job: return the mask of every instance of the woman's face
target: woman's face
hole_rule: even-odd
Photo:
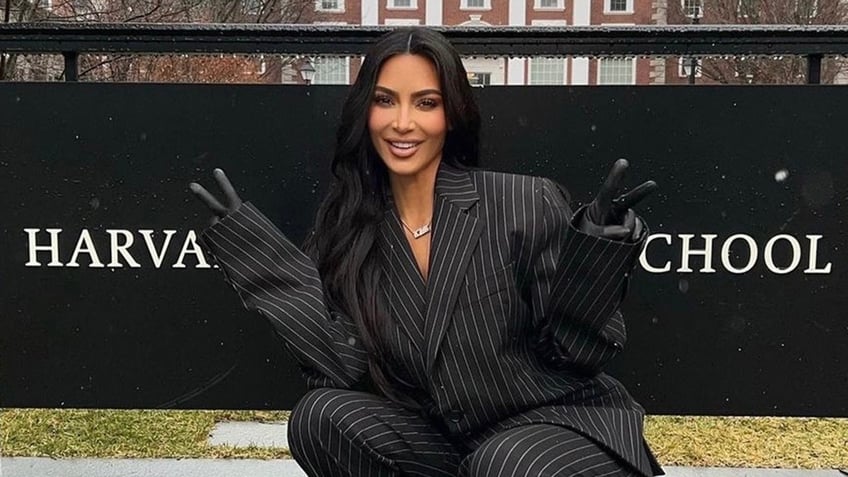
[[[399,176],[416,176],[423,174],[435,176],[441,158],[447,130],[447,124],[438,75],[434,63],[421,55],[401,54],[386,60],[379,72],[369,116],[369,131],[374,147],[391,174]]]

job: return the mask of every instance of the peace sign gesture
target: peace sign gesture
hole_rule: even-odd
[[[217,168],[213,171],[213,175],[219,187],[223,192],[226,205],[223,204],[205,188],[199,184],[194,182],[190,183],[189,187],[192,193],[212,211],[214,215],[212,219],[212,224],[216,223],[218,219],[223,218],[236,210],[241,206],[242,202],[223,170]]]
[[[630,208],[659,188],[655,181],[650,180],[643,183],[625,194],[618,195],[620,190],[622,181],[629,164],[626,159],[619,159],[614,164],[609,174],[594,200],[589,204],[579,227],[583,232],[592,235],[613,239],[624,239],[628,237],[640,237],[643,226],[642,222],[636,219],[636,213]]]

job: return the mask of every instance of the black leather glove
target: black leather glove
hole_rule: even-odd
[[[578,229],[587,234],[615,240],[621,240],[630,239],[635,241],[640,238],[644,229],[644,225],[631,208],[658,188],[656,182],[650,180],[643,183],[625,194],[618,195],[625,172],[629,165],[628,161],[624,159],[619,159],[614,164],[609,174],[594,200],[587,206],[583,214],[578,220]]]

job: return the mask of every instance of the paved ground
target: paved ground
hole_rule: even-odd
[[[207,442],[211,445],[226,445],[238,447],[244,447],[252,445],[260,447],[288,448],[287,433],[287,427],[285,423],[227,422],[216,424]]]
[[[179,459],[63,459],[59,460],[47,458],[0,458],[0,476],[5,477],[304,477],[307,475],[291,460],[265,460]],[[667,467],[666,472],[669,477],[840,477],[846,475],[834,470],[800,470]]]

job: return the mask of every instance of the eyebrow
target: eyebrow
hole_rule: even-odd
[[[437,89],[427,89],[419,91],[413,93],[412,96],[414,98],[435,94],[441,96],[441,91]],[[391,89],[383,86],[377,85],[375,87],[375,91],[380,91],[384,93],[388,94],[394,97],[398,97],[398,93]]]

